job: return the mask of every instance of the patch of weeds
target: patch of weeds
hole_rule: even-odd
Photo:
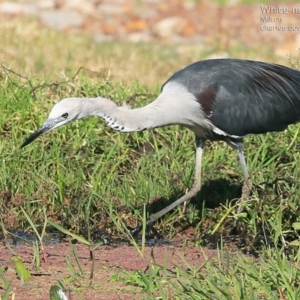
[[[0,267],[0,276],[2,281],[0,285],[1,289],[5,290],[5,292],[2,297],[2,299],[0,295],[0,299],[2,300],[8,300],[11,295],[12,291],[12,285],[11,281],[9,282],[5,274],[7,270],[7,268]]]
[[[37,270],[38,269],[41,267],[40,252],[41,249],[43,260],[46,264],[46,258],[43,245],[43,238],[45,234],[47,223],[47,216],[46,211],[44,206],[43,208],[44,218],[44,222],[41,233],[38,232],[37,228],[33,222],[32,221],[30,217],[23,208],[22,206],[21,209],[31,227],[31,229],[35,232],[36,236],[38,239],[39,243],[37,242],[33,243],[34,257],[34,264]]]
[[[275,299],[298,299],[300,291],[299,278],[300,272],[298,266],[299,260],[288,260],[283,251],[269,248],[265,250],[263,255],[257,259],[250,257],[246,257],[239,254],[226,253],[224,250],[219,250],[219,257],[207,259],[205,263],[199,267],[191,265],[182,257],[185,266],[174,265],[173,268],[169,268],[151,263],[145,272],[138,270],[131,272],[125,272],[123,280],[128,284],[141,287],[149,294],[150,299],[156,299],[157,295],[162,299],[181,299]]]
[[[18,256],[15,256],[11,258],[11,261],[15,264],[15,268],[18,276],[20,280],[22,285],[26,282],[25,281],[29,280],[31,276],[31,274],[27,268],[25,266],[22,261],[22,258]]]

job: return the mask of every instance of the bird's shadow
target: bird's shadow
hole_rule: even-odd
[[[241,195],[242,187],[242,183],[233,182],[229,180],[224,178],[219,178],[221,179],[216,179],[205,181],[202,186],[200,191],[192,198],[190,202],[194,205],[195,209],[200,210],[204,207],[213,209],[233,199],[239,199]],[[155,197],[147,206],[147,211],[149,215],[153,214],[163,209],[184,195],[182,191],[175,188],[174,191],[169,198],[161,197]]]

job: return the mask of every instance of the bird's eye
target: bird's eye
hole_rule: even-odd
[[[64,113],[63,115],[62,113],[62,118],[66,118],[65,119],[68,117],[68,113]]]

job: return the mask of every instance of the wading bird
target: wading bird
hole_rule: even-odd
[[[122,132],[132,132],[152,129],[158,127],[177,124],[187,127],[195,133],[196,139],[196,157],[195,182],[189,192],[162,210],[150,216],[148,224],[152,223],[177,206],[195,196],[201,187],[201,164],[203,148],[206,140],[219,141],[225,141],[228,145],[237,150],[243,174],[244,180],[241,199],[247,199],[251,189],[251,183],[246,164],[243,148],[243,138],[251,134],[260,134],[287,129],[288,125],[300,121],[300,71],[274,64],[255,61],[232,59],[214,59],[196,62],[173,74],[162,87],[161,92],[153,102],[141,108],[131,109],[127,107],[119,107],[112,101],[103,97],[91,98],[67,98],[62,100],[53,107],[45,123],[25,140],[21,147],[28,145],[40,135],[75,120],[90,116],[98,116],[104,119],[109,127]]]

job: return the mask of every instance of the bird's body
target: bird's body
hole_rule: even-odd
[[[260,62],[234,59],[221,59],[217,60],[209,60],[197,62],[174,74],[166,83],[175,82],[183,85],[194,96],[196,101],[200,104],[206,118],[217,128],[227,135],[240,138],[251,134],[256,134],[283,130],[290,124],[300,121],[300,72],[296,70],[278,65]]]
[[[199,191],[201,186],[200,174],[202,150],[206,140],[223,140],[238,151],[245,181],[242,198],[248,197],[251,187],[243,151],[243,138],[249,135],[284,130],[290,124],[300,122],[300,72],[296,70],[282,66],[263,62],[233,59],[215,59],[196,62],[177,72],[163,85],[160,95],[152,102],[144,107],[132,109],[125,107],[119,107],[112,101],[103,97],[93,98],[68,98],[61,101],[54,106],[50,113],[47,121],[22,144],[23,148],[41,134],[75,120],[93,115],[103,118],[109,127],[122,132],[131,132],[152,129],[158,127],[177,124],[187,127],[195,133],[197,140],[195,184],[189,193],[179,199],[163,210],[150,217],[151,221],[155,221],[161,216],[184,201],[189,199]]]

